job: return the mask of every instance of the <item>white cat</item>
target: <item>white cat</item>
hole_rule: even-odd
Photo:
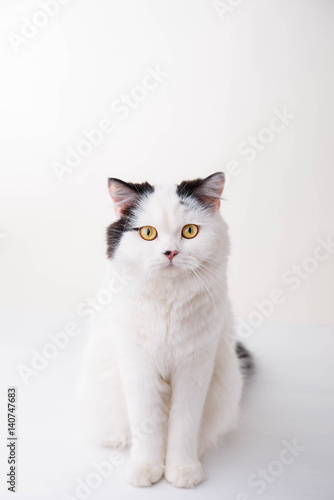
[[[132,446],[126,473],[127,482],[139,486],[148,486],[158,481],[163,475],[172,484],[179,487],[193,487],[203,480],[203,472],[199,457],[208,446],[216,443],[219,437],[236,426],[243,383],[242,370],[251,366],[251,358],[248,352],[234,340],[232,313],[226,290],[226,269],[229,246],[227,227],[219,212],[220,200],[224,185],[224,173],[216,173],[203,180],[186,181],[178,185],[152,187],[149,183],[139,184],[126,183],[117,179],[109,179],[109,188],[118,219],[107,228],[108,255],[110,262],[110,273],[127,276],[120,287],[115,288],[112,302],[104,308],[92,331],[85,353],[83,378],[86,407],[84,413],[91,430],[90,436],[94,442],[114,447]]]

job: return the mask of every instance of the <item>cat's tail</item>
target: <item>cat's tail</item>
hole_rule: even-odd
[[[242,372],[246,375],[253,373],[254,369],[254,361],[252,356],[242,343],[238,342],[236,344],[236,350],[237,356],[239,359]]]

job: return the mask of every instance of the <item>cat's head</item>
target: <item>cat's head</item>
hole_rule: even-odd
[[[118,220],[109,226],[107,230],[108,257],[122,262],[143,272],[158,272],[171,277],[180,276],[183,272],[194,271],[206,265],[213,269],[216,261],[225,261],[228,253],[228,243],[226,226],[219,213],[220,201],[224,186],[224,173],[218,172],[204,179],[185,181],[178,185],[154,186],[147,183],[139,184],[128,183],[114,178],[109,179],[109,190]]]

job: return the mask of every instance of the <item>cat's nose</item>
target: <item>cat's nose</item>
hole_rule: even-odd
[[[165,254],[171,262],[174,258],[179,252],[177,251],[171,251],[167,250],[169,251],[164,252],[164,256]]]

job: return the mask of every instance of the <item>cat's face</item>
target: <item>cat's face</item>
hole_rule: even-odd
[[[214,270],[214,263],[221,254],[227,253],[226,227],[219,213],[220,199],[224,184],[224,174],[218,173],[203,180],[186,181],[177,186],[173,185],[153,187],[148,184],[137,184],[125,183],[117,179],[109,179],[109,189],[119,219],[107,228],[108,249],[108,258],[118,259],[144,272],[155,272],[174,277],[186,272],[193,272],[206,265]]]

